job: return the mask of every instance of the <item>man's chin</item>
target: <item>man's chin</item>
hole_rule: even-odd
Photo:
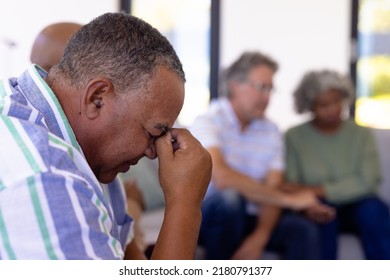
[[[117,168],[116,168],[113,170],[105,172],[96,172],[95,175],[97,177],[98,181],[102,183],[107,184],[113,181],[119,173],[123,173],[127,172],[130,168],[130,165],[128,164],[122,164],[122,165]]]
[[[119,173],[108,173],[104,174],[101,174],[97,175],[97,178],[100,183],[107,184],[111,183],[115,179],[118,174]]]

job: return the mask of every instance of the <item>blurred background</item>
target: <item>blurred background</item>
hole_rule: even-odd
[[[302,76],[307,70],[331,68],[351,76],[355,82],[357,91],[356,100],[349,113],[362,125],[390,130],[390,0],[271,0],[71,0],[14,0],[0,2],[0,78],[20,75],[29,63],[30,51],[35,37],[46,25],[61,21],[71,21],[85,24],[98,15],[107,12],[125,11],[144,19],[162,32],[173,44],[182,62],[187,76],[185,105],[178,122],[185,126],[190,125],[195,118],[206,109],[211,99],[217,97],[218,73],[244,51],[251,50],[258,50],[274,57],[281,64],[276,76],[276,91],[267,110],[268,116],[276,122],[283,131],[291,126],[303,121],[306,117],[295,113],[291,93]]]

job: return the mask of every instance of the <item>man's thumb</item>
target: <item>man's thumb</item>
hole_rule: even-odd
[[[173,155],[173,150],[172,139],[173,139],[169,131],[166,134],[158,138],[155,143],[156,153],[160,162],[162,161],[160,160],[167,158],[171,158]]]

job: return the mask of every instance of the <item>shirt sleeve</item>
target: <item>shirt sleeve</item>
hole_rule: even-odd
[[[290,130],[288,130],[285,135],[285,148],[286,170],[286,177],[289,182],[294,183],[299,183],[299,178],[301,177],[299,174],[299,159],[293,143],[293,138]]]
[[[193,136],[199,140],[202,145],[206,148],[215,147],[220,147],[220,132],[221,126],[216,123],[218,122],[209,115],[204,115],[197,118],[189,129]]]
[[[123,181],[118,175],[115,180],[109,184],[105,186],[106,191],[109,195],[111,206],[113,210],[115,218],[116,223],[118,227],[119,235],[119,239],[121,243],[123,250],[125,251],[127,246],[134,238],[134,225],[133,218],[129,216],[127,209],[128,209],[127,202],[126,193]]]
[[[277,127],[275,127],[275,131],[274,144],[275,155],[271,163],[271,169],[273,170],[284,171],[285,169],[285,145],[283,140],[283,136]]]
[[[0,203],[0,226],[6,234],[0,242],[0,256],[5,259],[123,259],[124,253],[119,238],[118,229],[108,203],[102,192],[96,191],[101,187],[92,185],[85,178],[62,171],[38,173],[14,184],[3,190]]]

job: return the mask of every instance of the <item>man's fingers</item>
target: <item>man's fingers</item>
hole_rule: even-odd
[[[188,147],[188,139],[192,139],[193,138],[191,134],[188,130],[184,129],[171,129],[170,131],[171,135],[174,140],[174,142],[173,142],[176,148],[185,149],[189,148]]]
[[[172,157],[173,155],[173,139],[170,132],[167,132],[166,134],[158,138],[155,143],[156,152],[158,157],[160,163],[160,160],[168,157]]]

